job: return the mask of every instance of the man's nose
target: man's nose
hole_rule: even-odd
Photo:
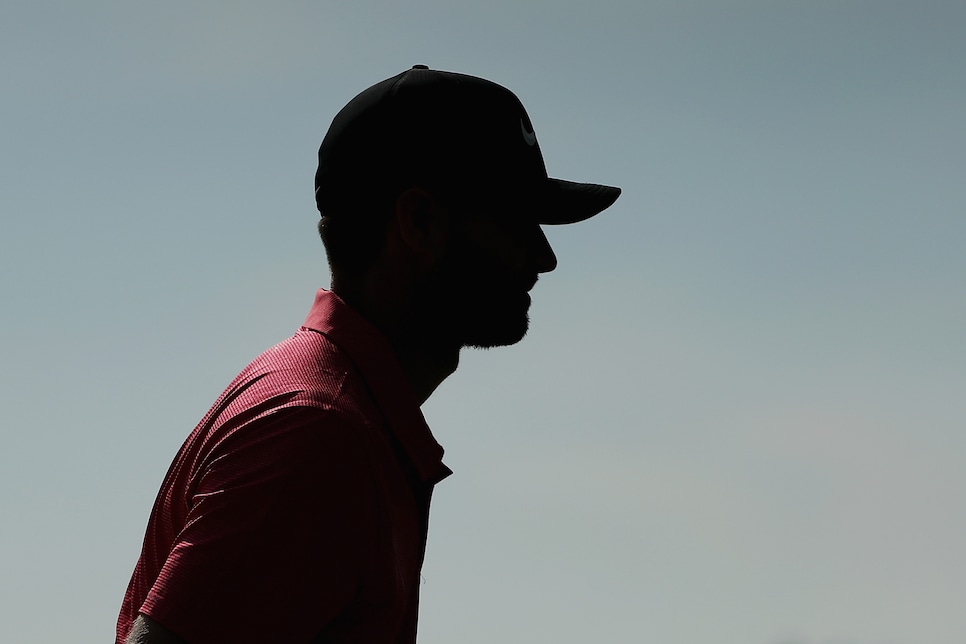
[[[553,271],[557,265],[557,258],[547,238],[542,229],[538,225],[536,234],[534,237],[532,252],[532,262],[537,273],[544,273]]]

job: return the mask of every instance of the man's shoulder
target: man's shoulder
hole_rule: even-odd
[[[303,439],[312,444],[326,445],[353,436],[371,436],[375,427],[381,424],[380,413],[367,388],[348,356],[322,334],[303,328],[293,336],[270,348],[257,357],[236,377],[215,402],[189,438],[185,448],[199,450],[206,462],[230,450],[236,451],[243,446],[260,444],[269,439],[278,443],[298,444]]]
[[[266,350],[258,356],[239,374],[239,378],[255,378],[271,376],[280,383],[289,382],[303,383],[318,386],[325,386],[333,375],[344,373],[352,369],[352,363],[348,356],[326,336],[318,332],[302,327],[297,333]]]
[[[323,334],[303,327],[296,334],[268,349],[253,360],[235,379],[222,395],[222,406],[249,409],[260,407],[312,407],[327,411],[332,416],[364,417],[368,415],[372,404],[364,382],[349,356]]]

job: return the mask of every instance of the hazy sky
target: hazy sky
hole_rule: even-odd
[[[531,115],[552,176],[620,185],[625,195],[596,220],[547,231],[561,263],[535,290],[531,335],[517,347],[465,354],[460,369],[423,408],[455,474],[437,488],[422,590],[420,640],[424,644],[501,642],[715,644],[963,644],[966,630],[966,2],[651,0],[434,2],[69,1],[0,0],[0,189],[2,286],[0,612],[4,642],[109,641],[155,494],[175,451],[221,390],[250,359],[299,327],[318,287],[328,283],[312,194],[315,151],[334,113],[359,90],[418,63],[483,76],[514,89]]]

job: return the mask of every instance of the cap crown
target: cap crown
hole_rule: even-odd
[[[471,76],[416,67],[375,85],[356,96],[336,115],[320,147],[316,191],[320,209],[324,211],[326,204],[364,198],[379,193],[396,194],[407,187],[442,184],[468,188],[497,185],[509,190],[541,187],[548,179],[544,161],[530,119],[518,98],[510,91],[496,83]]]

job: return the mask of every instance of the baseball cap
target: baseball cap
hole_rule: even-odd
[[[519,99],[507,89],[483,78],[416,66],[361,92],[336,115],[319,149],[319,164],[315,179],[317,205],[322,212],[344,212],[379,195],[394,197],[401,191],[414,186],[450,188],[525,204],[525,211],[532,212],[540,224],[569,224],[590,218],[613,204],[622,191],[616,187],[549,178],[532,123]]]

